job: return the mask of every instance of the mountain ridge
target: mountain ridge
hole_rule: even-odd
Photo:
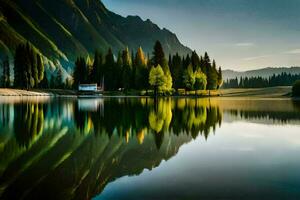
[[[223,73],[223,79],[225,80],[229,79],[233,79],[237,77],[238,79],[241,77],[255,77],[259,76],[265,78],[267,78],[273,75],[274,74],[288,73],[293,74],[300,74],[300,67],[296,66],[292,66],[294,67],[269,67],[251,70],[243,71],[237,71],[228,69],[222,71]]]
[[[105,53],[111,47],[115,54],[126,47],[134,51],[141,46],[146,53],[152,53],[152,49],[156,40],[160,40],[165,50],[166,54],[173,54],[178,53],[182,55],[193,52],[189,48],[181,44],[176,35],[170,31],[157,25],[148,19],[144,21],[138,16],[130,16],[124,17],[108,10],[102,2],[98,0],[59,0],[55,1],[41,0],[17,0],[13,1],[9,0],[0,0],[0,57],[8,56],[12,59],[14,50],[18,44],[28,41],[40,52],[43,54],[46,67],[53,71],[58,67],[62,67],[71,73],[76,57],[92,55],[96,49]]]

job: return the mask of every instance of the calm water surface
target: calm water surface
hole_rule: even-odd
[[[67,99],[52,99],[47,97],[31,98],[0,97],[0,199],[93,199],[97,200],[108,199],[236,199],[300,199],[300,103],[289,100],[259,99],[197,99],[172,98],[159,99],[156,103],[152,99],[142,98]]]

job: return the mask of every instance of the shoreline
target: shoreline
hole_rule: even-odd
[[[111,97],[116,98],[129,98],[152,97],[149,95],[139,95],[138,92],[130,94],[125,94],[121,92],[105,92],[102,94],[98,93],[98,94],[88,94],[79,93],[74,90],[52,89],[48,89],[44,90],[40,89],[28,90],[30,91],[17,89],[7,88],[0,88],[0,97],[44,97],[81,98],[107,98]],[[235,97],[245,97],[250,98],[254,97],[259,98],[275,98],[296,99],[300,98],[292,98],[291,93],[292,87],[286,86],[281,87],[256,88],[242,89],[221,89],[217,91],[212,92],[212,95],[194,95],[196,94],[180,95],[176,94],[174,95],[170,95],[170,97],[181,97],[202,98],[211,97],[209,98],[216,97],[222,98]],[[160,96],[163,97],[169,97],[167,96]]]

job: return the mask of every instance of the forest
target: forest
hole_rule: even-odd
[[[93,57],[84,57],[80,56],[76,59],[72,78],[64,78],[62,68],[58,67],[55,71],[50,73],[49,70],[45,70],[42,57],[29,43],[18,45],[15,51],[13,72],[13,79],[9,64],[10,66],[8,57],[2,61],[3,69],[1,77],[1,86],[19,88],[28,90],[37,88],[42,89],[77,89],[79,84],[97,83],[99,85],[104,83],[106,91],[127,90],[137,90],[154,89],[155,92],[164,93],[171,93],[174,89],[199,90],[215,90],[221,87],[222,83],[222,72],[221,67],[217,68],[215,60],[211,60],[206,51],[204,56],[199,56],[195,51],[185,56],[175,55],[169,55],[169,59],[167,59],[160,41],[156,41],[151,55],[145,53],[140,46],[135,52],[131,51],[127,48],[121,51],[115,56],[111,47],[106,53],[96,50]]]
[[[300,74],[280,73],[282,74],[274,74],[271,76],[267,78],[259,77],[241,77],[239,80],[238,78],[225,80],[222,86],[222,88],[262,88],[266,87],[287,86],[292,86],[296,81],[300,79]]]
[[[168,60],[166,59],[164,51],[160,42],[156,41],[151,58],[149,54],[145,55],[145,54],[140,46],[136,52],[130,52],[128,48],[118,53],[117,59],[115,59],[112,49],[109,49],[105,55],[98,51],[95,52],[92,63],[89,58],[80,57],[76,59],[74,74],[74,86],[84,83],[96,83],[101,86],[103,79],[104,81],[105,89],[111,91],[120,89],[129,90],[131,89],[140,90],[151,88],[155,89],[155,91],[164,92],[170,91],[174,89],[184,88],[190,90],[214,90],[219,88],[222,83],[222,73],[221,68],[217,69],[216,63],[214,59],[212,63],[207,53],[203,57],[200,56],[194,51],[191,56],[182,57],[177,54],[172,56],[170,55]]]

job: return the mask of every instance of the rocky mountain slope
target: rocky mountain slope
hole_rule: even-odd
[[[20,43],[27,41],[33,44],[35,48],[43,54],[45,62],[50,69],[54,70],[57,66],[61,66],[68,71],[72,71],[73,64],[76,57],[80,55],[86,56],[91,54],[97,49],[106,52],[109,47],[112,47],[115,53],[127,46],[132,50],[134,50],[141,46],[145,52],[151,53],[155,41],[160,40],[167,54],[172,53],[186,54],[191,52],[190,49],[182,45],[175,34],[166,29],[162,29],[149,20],[143,21],[140,17],[134,16],[129,16],[125,18],[108,10],[100,0],[57,0],[53,1],[45,0],[0,0],[0,58],[8,55],[12,58],[15,47]]]

